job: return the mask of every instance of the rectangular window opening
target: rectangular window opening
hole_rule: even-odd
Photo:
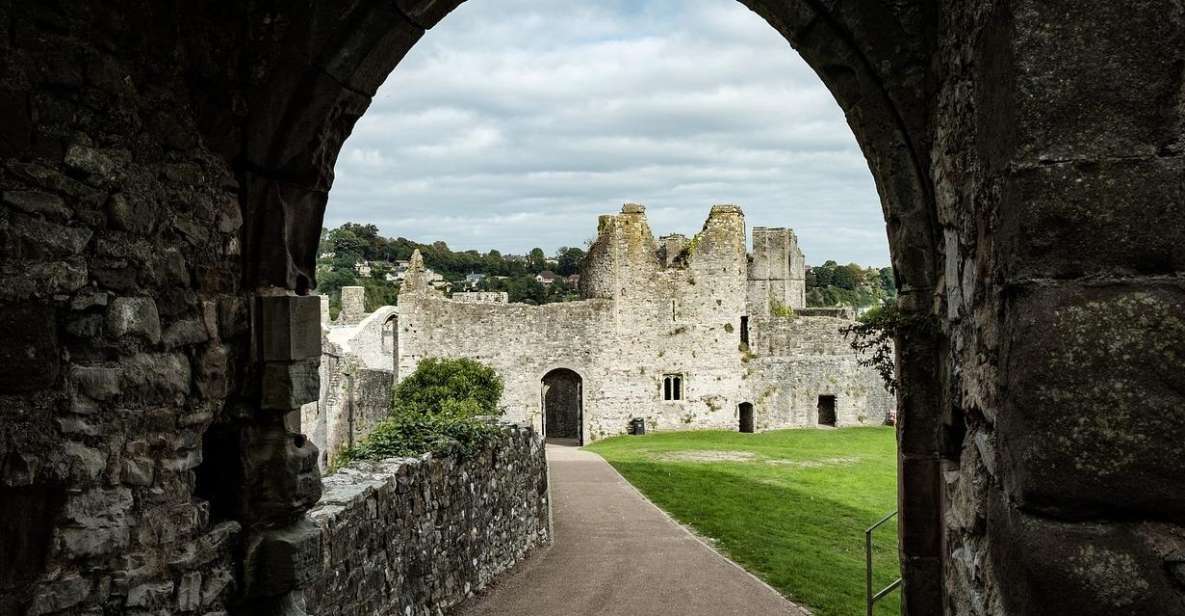
[[[749,344],[749,316],[740,316],[740,342],[747,345]]]

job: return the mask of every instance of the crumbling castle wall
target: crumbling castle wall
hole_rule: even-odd
[[[301,430],[320,451],[319,464],[322,470],[327,469],[339,453],[359,441],[389,414],[391,393],[395,383],[395,351],[398,315],[395,307],[382,307],[368,315],[346,315],[344,310],[337,321],[322,323],[322,357],[320,369],[320,387],[318,399],[301,407]]]
[[[821,397],[833,397],[835,406],[835,426],[881,424],[895,412],[896,401],[874,368],[860,365],[861,356],[853,352],[842,330],[853,322],[839,318],[797,316],[792,318],[750,317],[750,355],[746,359],[746,380],[755,410],[755,422],[758,429],[788,425],[819,425],[818,411]]]
[[[766,429],[814,424],[817,396],[836,395],[842,425],[881,425],[893,397],[876,393],[882,382],[873,371],[861,368],[840,331],[838,319],[805,317],[795,319],[767,318],[758,342],[765,345],[758,361],[742,340],[742,319],[751,303],[748,293],[755,279],[760,281],[763,304],[768,310],[770,279],[784,282],[793,263],[801,271],[801,252],[791,253],[793,234],[785,230],[767,230],[770,237],[783,242],[768,254],[788,261],[775,277],[750,274],[743,212],[731,204],[713,207],[701,231],[689,240],[668,236],[660,243],[653,240],[642,205],[626,204],[618,215],[602,216],[581,277],[583,293],[596,299],[540,306],[447,299],[429,287],[405,284],[400,297],[399,372],[409,375],[425,357],[470,357],[493,367],[507,381],[503,401],[508,418],[544,430],[540,379],[553,368],[569,368],[582,376],[582,436],[585,442],[625,432],[631,419],[642,416],[652,430],[738,429],[740,402],[754,402],[757,424]],[[682,399],[664,400],[664,375],[680,375]]]
[[[407,616],[438,616],[486,587],[495,577],[524,558],[533,549],[551,542],[547,470],[543,444],[535,431],[509,426],[502,437],[470,459],[423,457],[352,463],[323,478],[324,495],[309,515],[320,529],[322,573],[305,592],[308,613],[320,616],[370,616],[376,614],[397,614]]]

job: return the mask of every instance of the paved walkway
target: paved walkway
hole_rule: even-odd
[[[576,448],[548,445],[554,521],[555,545],[539,552],[498,580],[485,594],[470,601],[458,613],[463,616],[800,616],[807,613],[730,561],[719,555],[641,496],[599,456]]]

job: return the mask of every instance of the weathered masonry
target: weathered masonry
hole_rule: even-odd
[[[324,478],[325,494],[309,515],[321,534],[322,573],[305,592],[308,612],[322,616],[370,616],[376,614],[437,616],[486,587],[495,577],[524,558],[531,550],[551,542],[547,468],[542,441],[533,430],[508,427],[503,436],[470,459],[422,457],[353,463]]]
[[[633,417],[645,418],[648,429],[677,430],[710,428],[740,430],[741,405],[749,405],[754,430],[810,425],[881,425],[895,406],[876,371],[862,365],[842,334],[848,320],[805,308],[805,263],[794,233],[787,229],[753,228],[753,254],[747,254],[744,215],[737,206],[714,206],[701,232],[691,239],[678,235],[653,238],[642,205],[626,204],[620,214],[603,216],[581,273],[582,301],[536,306],[508,303],[462,293],[447,299],[422,279],[423,263],[415,254],[399,299],[396,364],[400,374],[408,375],[426,357],[470,357],[494,367],[506,382],[503,404],[508,418],[536,427],[549,437],[586,442],[626,432]],[[831,401],[830,416],[819,415],[820,402]]]
[[[380,84],[424,33],[459,4],[458,0],[309,0],[301,3],[0,0],[0,393],[0,610],[8,613],[285,612],[319,574],[314,542],[298,531],[321,490],[313,447],[292,432],[296,409],[316,397],[318,344],[287,324],[305,322],[323,213],[341,145]],[[1175,0],[742,0],[778,30],[818,74],[844,111],[878,186],[903,308],[911,323],[896,342],[904,388],[897,397],[905,612],[913,616],[952,614],[1182,616],[1185,612],[1185,472],[1185,251],[1185,9]],[[237,578],[262,554],[281,576]]]

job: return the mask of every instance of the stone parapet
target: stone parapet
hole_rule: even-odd
[[[381,613],[414,616],[439,615],[464,601],[524,558],[531,549],[551,543],[550,506],[545,452],[539,436],[532,429],[508,426],[500,439],[471,459],[420,457],[353,463],[324,478],[324,495],[309,515],[320,528],[323,574],[305,590],[308,613],[323,616],[361,616]]]

